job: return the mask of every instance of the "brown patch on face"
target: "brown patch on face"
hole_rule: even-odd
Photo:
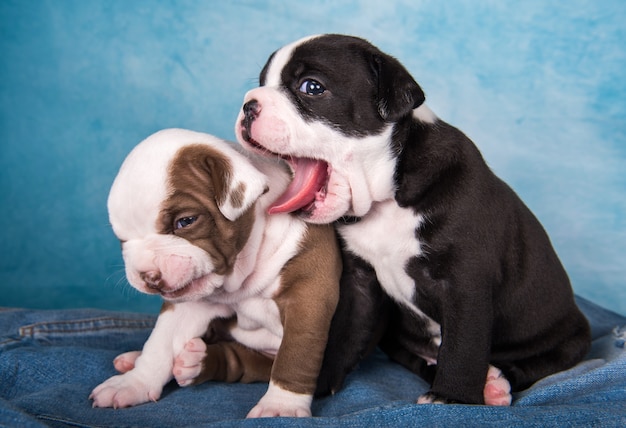
[[[281,273],[281,287],[274,298],[279,308],[284,331],[282,342],[275,358],[271,376],[272,381],[286,390],[303,394],[313,394],[316,388],[317,379],[322,363],[331,322],[339,297],[339,284],[342,267],[340,252],[334,229],[331,225],[319,225],[309,224],[306,234],[301,243],[301,251],[286,264]]]
[[[215,274],[226,275],[232,272],[236,257],[246,243],[254,221],[253,206],[236,220],[232,222],[225,218],[217,206],[229,197],[228,187],[233,174],[232,166],[228,158],[218,150],[202,144],[185,146],[176,155],[169,167],[168,198],[163,202],[157,229],[161,234],[173,234],[187,240],[192,244],[201,248],[209,254],[215,266]],[[182,219],[186,219],[183,223],[185,227],[176,224]]]

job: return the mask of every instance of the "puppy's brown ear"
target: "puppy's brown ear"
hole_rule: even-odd
[[[395,122],[407,115],[414,109],[420,106],[425,100],[425,94],[417,83],[403,66],[394,58],[383,53],[373,54],[372,67],[378,83],[377,108],[380,115],[386,122]]]
[[[218,207],[221,212],[228,220],[233,221],[237,219],[255,203],[260,196],[268,190],[267,178],[251,164],[245,156],[234,150],[232,150],[227,160],[227,164],[221,167],[213,168],[212,178],[216,191],[216,200]]]

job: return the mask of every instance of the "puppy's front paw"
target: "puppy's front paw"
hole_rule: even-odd
[[[89,398],[93,400],[93,407],[104,407],[123,408],[133,406],[151,401],[156,401],[160,397],[162,390],[162,385],[151,385],[144,382],[133,374],[132,371],[125,374],[113,376],[95,388],[90,395]]]
[[[311,412],[310,408],[312,400],[312,395],[304,394],[299,394],[285,390],[271,382],[268,390],[255,407],[248,413],[247,418],[274,417],[311,417]]]
[[[499,369],[491,365],[490,364],[483,393],[484,395],[484,401],[486,405],[499,406],[507,406],[511,405],[512,399],[510,383]]]
[[[196,379],[200,374],[203,368],[203,364],[206,357],[207,347],[206,343],[201,338],[194,338],[187,342],[179,355],[174,360],[173,374],[179,386],[183,387],[193,384]]]
[[[429,391],[418,398],[417,404],[451,404],[455,402],[445,398],[434,393]]]

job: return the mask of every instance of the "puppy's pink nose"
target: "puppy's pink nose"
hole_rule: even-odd
[[[162,276],[160,271],[149,271],[145,272],[141,272],[140,275],[141,279],[145,282],[148,287],[155,290],[160,290],[163,284],[162,280]]]

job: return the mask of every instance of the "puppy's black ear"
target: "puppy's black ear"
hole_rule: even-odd
[[[395,122],[408,114],[414,109],[420,106],[425,100],[425,94],[417,83],[404,67],[394,58],[388,55],[382,54],[373,54],[372,67],[378,82],[377,107],[380,115],[386,122]]]

